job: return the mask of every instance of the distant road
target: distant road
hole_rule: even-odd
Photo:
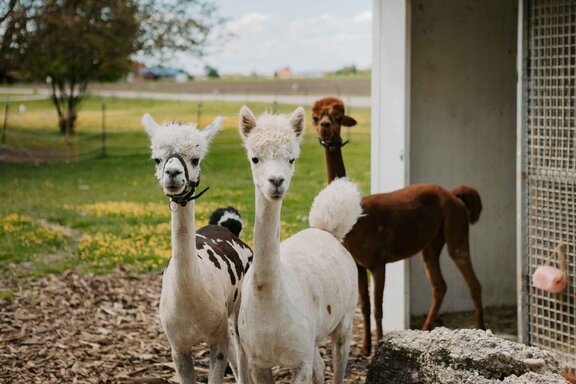
[[[97,90],[90,93],[106,97],[130,98],[172,100],[201,101],[213,101],[247,103],[264,103],[271,104],[275,102],[279,104],[300,105],[311,105],[315,101],[323,97],[322,95],[275,95],[253,94],[244,95],[234,94],[185,94],[179,93],[123,91],[101,90]],[[352,107],[370,107],[370,97],[362,96],[348,96],[342,98],[345,103]]]
[[[106,97],[198,101],[220,101],[244,103],[264,103],[271,104],[275,102],[282,104],[299,105],[310,105],[317,99],[327,96],[341,97],[345,103],[352,107],[370,107],[370,79],[291,79],[289,80],[256,80],[252,82],[240,81],[194,81],[181,84],[166,82],[152,82],[101,84],[93,84],[90,88],[90,94]],[[48,96],[48,91],[44,86],[25,87],[0,87],[0,93],[10,93],[42,97]]]

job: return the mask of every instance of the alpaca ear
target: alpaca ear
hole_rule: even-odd
[[[221,127],[223,119],[221,116],[217,116],[212,123],[202,130],[201,132],[205,139],[209,142],[212,140],[219,131]]]
[[[304,130],[304,116],[305,112],[303,108],[302,107],[298,107],[292,114],[290,117],[290,123],[297,137],[301,136]]]
[[[156,131],[159,127],[159,126],[154,120],[151,115],[150,115],[146,113],[142,118],[141,122],[146,131],[150,137],[152,137]]]
[[[342,123],[340,123],[344,126],[351,127],[356,125],[357,123],[357,121],[353,118],[349,116],[345,115],[342,119]]]
[[[239,130],[241,135],[244,140],[249,136],[251,131],[256,125],[256,118],[252,112],[247,106],[243,106],[239,113]]]

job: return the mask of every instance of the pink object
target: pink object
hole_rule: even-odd
[[[554,293],[557,293],[563,290],[566,286],[568,281],[567,270],[566,245],[562,240],[557,247],[548,257],[544,266],[538,266],[533,274],[532,278],[534,286],[540,289]],[[558,268],[551,266],[552,258],[553,254],[557,256],[557,260],[560,268]]]
[[[538,288],[554,293],[560,292],[566,287],[567,283],[567,277],[566,273],[558,268],[550,266],[538,266],[533,275],[533,285]]]

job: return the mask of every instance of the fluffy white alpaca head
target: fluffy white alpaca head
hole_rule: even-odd
[[[171,196],[184,194],[191,183],[199,184],[200,175],[200,164],[207,152],[209,144],[221,127],[222,117],[218,116],[209,126],[202,130],[198,130],[195,123],[166,122],[161,125],[157,124],[149,114],[145,114],[142,119],[142,123],[151,140],[152,157],[156,163],[156,175],[166,195]]]
[[[239,114],[239,128],[251,166],[255,186],[257,190],[270,200],[279,200],[284,197],[294,172],[294,163],[300,152],[300,141],[304,131],[304,109],[300,106],[290,115],[265,113],[257,119],[248,107],[243,106]]]

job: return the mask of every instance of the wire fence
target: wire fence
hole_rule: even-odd
[[[139,124],[140,119],[132,114],[124,115],[118,111],[109,111],[107,107],[111,101],[106,98],[99,98],[97,102],[92,101],[81,109],[74,130],[68,134],[61,133],[58,127],[58,117],[56,111],[48,106],[46,97],[7,97],[0,102],[2,114],[0,121],[2,130],[0,137],[0,162],[52,163],[57,162],[73,162],[105,157],[128,156],[149,153],[149,141]],[[187,117],[201,123],[206,119],[203,102],[190,102]],[[272,109],[277,108],[275,102]]]
[[[569,282],[576,282],[576,148],[574,144],[576,136],[576,92],[574,87],[576,66],[576,0],[535,0],[528,3],[527,12],[527,69],[526,73],[527,95],[527,104],[525,153],[527,166],[525,171],[526,185],[526,237],[525,242],[526,268],[530,277],[539,266],[546,265],[552,252],[561,242],[566,244],[564,272]],[[529,308],[528,317],[529,344],[557,352],[571,375],[576,375],[576,286],[570,283],[560,292],[551,292],[540,289],[532,284],[527,287],[525,293]]]
[[[40,89],[33,93],[6,96],[0,99],[0,162],[21,162],[34,163],[73,162],[102,157],[112,157],[145,154],[149,152],[149,140],[140,125],[140,117],[150,108],[159,114],[154,116],[159,121],[172,120],[195,121],[201,128],[217,115],[223,115],[230,121],[236,121],[239,106],[243,104],[249,105],[257,113],[265,111],[274,112],[289,112],[297,105],[310,106],[320,96],[308,95],[261,95],[248,92],[242,95],[232,94],[220,94],[202,98],[192,98],[190,94],[131,92],[124,96],[117,94],[104,95],[87,97],[82,103],[74,129],[70,134],[63,134],[59,132],[57,112],[51,103],[47,93]],[[356,106],[363,107],[369,104],[369,98],[362,96],[338,95],[345,102],[349,115]],[[350,140],[350,129],[346,129],[342,137]]]

